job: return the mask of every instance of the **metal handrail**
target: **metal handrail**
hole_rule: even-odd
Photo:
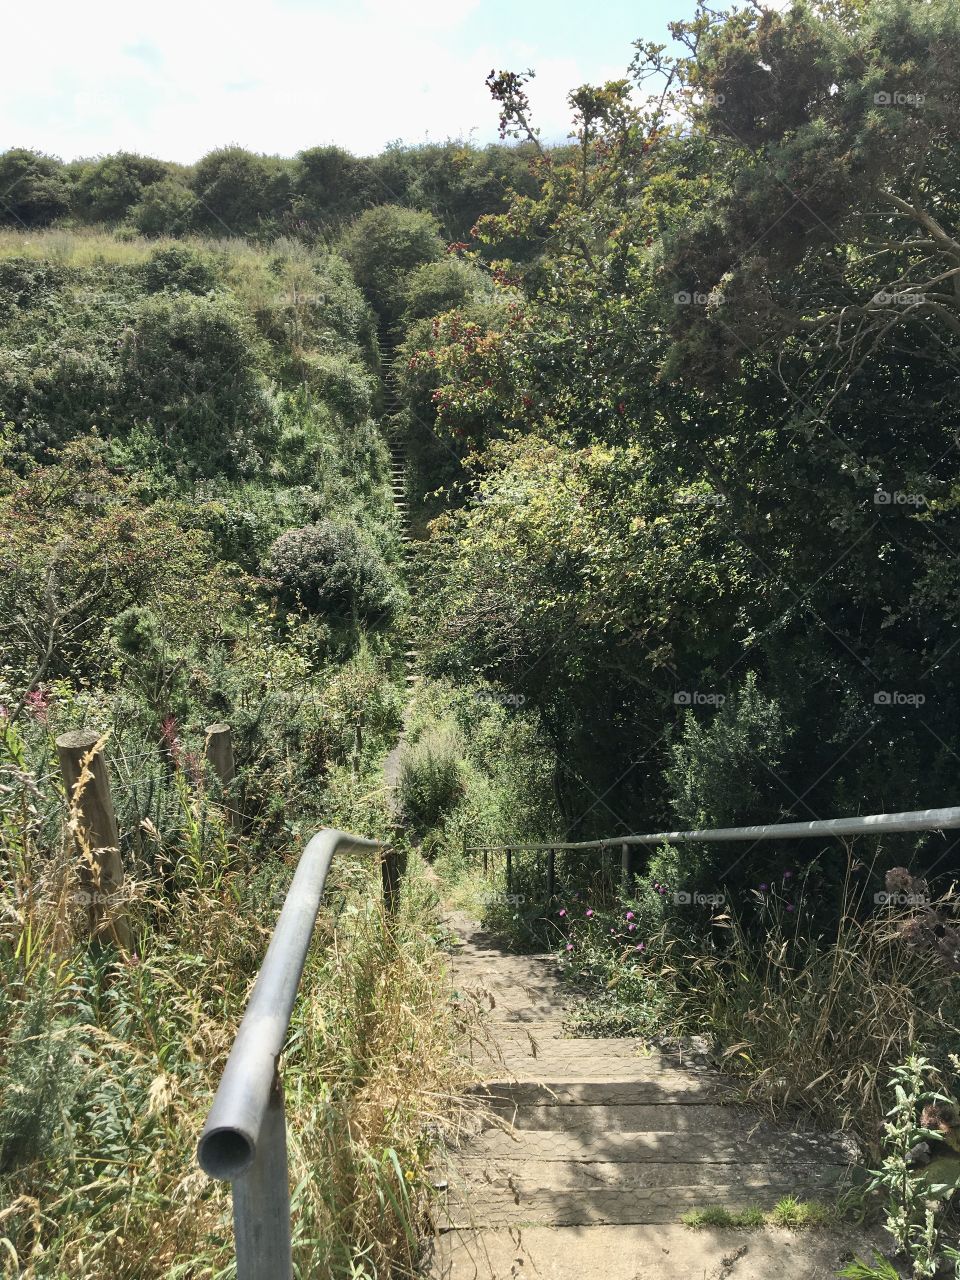
[[[328,828],[313,836],[302,853],[198,1143],[198,1162],[210,1176],[231,1181],[238,1280],[289,1280],[292,1276],[291,1224],[282,1083],[276,1068],[286,1037],[330,865],[337,851],[365,852],[383,848],[382,843]],[[396,887],[395,867],[389,874],[384,862],[384,887],[389,901]]]
[[[532,844],[511,843],[507,844],[467,846],[467,852],[520,851],[563,851],[587,849],[608,849],[617,846],[639,846],[703,841],[708,842],[723,841],[800,838],[823,836],[838,837],[861,834],[878,834],[947,829],[960,827],[960,806],[884,814],[877,814],[835,819],[711,829],[666,832],[619,836],[598,840],[570,843],[556,841]]]

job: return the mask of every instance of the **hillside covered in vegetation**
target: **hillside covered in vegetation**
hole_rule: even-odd
[[[457,1009],[444,1000],[437,893],[472,906],[515,948],[550,947],[593,1004],[583,1034],[707,1032],[754,1100],[858,1133],[876,1154],[888,1078],[911,1053],[928,1054],[933,1082],[956,1094],[960,937],[952,888],[960,860],[951,831],[832,841],[660,844],[622,881],[608,854],[560,854],[550,900],[542,855],[515,856],[510,884],[483,882],[474,846],[556,842],[943,807],[957,800],[960,645],[958,432],[960,428],[960,14],[951,0],[817,0],[675,23],[672,48],[638,43],[623,80],[572,90],[570,144],[545,147],[532,120],[524,74],[491,73],[503,144],[394,146],[372,158],[322,146],[285,159],[227,146],[186,167],[130,153],[68,162],[17,148],[0,155],[0,715],[0,852],[5,900],[0,937],[0,1233],[31,1276],[227,1276],[227,1201],[190,1166],[193,1141],[303,838],[323,823],[412,847],[401,915],[385,929],[372,867],[349,859],[336,871],[288,1061],[298,1261],[304,1275],[409,1275],[430,1187],[429,1160],[454,1089]],[[73,894],[75,829],[57,772],[56,736],[83,726],[106,736],[136,951],[89,945]],[[231,726],[237,776],[225,789],[204,760],[210,723]],[[408,557],[390,490],[390,441],[405,461],[414,540]],[[382,769],[398,742],[401,832]],[[422,677],[409,694],[401,660],[412,645]]]

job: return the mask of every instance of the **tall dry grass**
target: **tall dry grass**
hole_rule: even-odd
[[[774,891],[768,893],[762,927],[748,926],[733,912],[723,912],[715,922],[719,928],[717,947],[709,949],[665,932],[649,948],[651,972],[656,976],[676,1027],[707,1032],[719,1046],[726,1069],[740,1077],[747,1097],[776,1113],[804,1112],[830,1127],[853,1130],[876,1150],[885,1108],[884,1090],[893,1071],[918,1046],[942,1067],[944,1086],[954,1088],[948,1059],[960,1042],[960,974],[942,938],[949,937],[957,906],[952,890],[927,903],[876,905],[872,893],[859,885],[849,865],[837,921],[829,930],[818,928],[802,909],[788,913]],[[923,881],[911,882],[923,892],[902,897],[926,897]]]
[[[132,953],[88,946],[83,908],[76,905],[77,863],[65,825],[57,845],[45,844],[47,793],[7,754],[0,808],[0,880],[4,892],[0,931],[0,1275],[151,1280],[230,1275],[232,1239],[228,1194],[195,1166],[195,1145],[298,852],[262,865],[202,810],[206,799],[184,788],[184,834],[165,882],[129,879],[123,904],[137,940]],[[375,867],[346,859],[336,866],[304,977],[284,1061],[294,1217],[294,1250],[300,1274],[351,1278],[414,1274],[419,1232],[431,1194],[428,1170],[432,1150],[455,1111],[452,1097],[461,1084],[457,1021],[442,979],[446,962],[435,931],[436,899],[414,860],[396,916],[385,917]]]

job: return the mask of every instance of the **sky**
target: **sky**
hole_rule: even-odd
[[[68,159],[131,150],[189,164],[217,146],[236,143],[255,151],[291,155],[308,146],[335,143],[359,154],[374,154],[395,139],[410,144],[461,136],[481,144],[497,139],[497,108],[483,82],[491,69],[537,72],[528,92],[544,140],[559,141],[570,129],[566,94],[576,86],[624,76],[636,38],[668,42],[667,21],[693,15],[693,0],[382,0],[257,0],[256,6],[212,0],[171,0],[152,4],[127,0],[49,0],[42,8],[23,3],[7,6],[3,22],[6,53],[0,87],[0,151],[20,145]]]

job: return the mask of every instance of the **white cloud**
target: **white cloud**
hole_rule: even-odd
[[[219,0],[173,0],[151,11],[117,0],[96,0],[84,6],[54,0],[42,22],[28,5],[12,6],[5,19],[6,66],[0,89],[0,149],[13,145],[33,146],[67,158],[130,149],[189,162],[216,146],[235,141],[256,150],[291,154],[305,146],[334,141],[359,153],[374,153],[395,137],[412,143],[475,131],[480,141],[496,137],[497,110],[483,81],[492,67],[533,65],[538,72],[530,93],[544,137],[564,136],[569,125],[565,93],[584,80],[620,75],[623,67],[582,68],[575,57],[543,61],[536,52],[503,42],[457,54],[451,35],[481,0],[362,0],[350,13],[325,11],[316,0],[266,0],[248,9]]]

